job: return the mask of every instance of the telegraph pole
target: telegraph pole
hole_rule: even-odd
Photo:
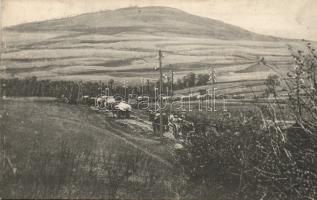
[[[141,78],[141,94],[143,97],[144,89],[144,80],[145,82],[144,78]]]
[[[99,93],[101,96],[102,92],[102,84],[100,79],[99,84]]]
[[[150,82],[148,78],[147,80],[147,93],[150,98]]]
[[[127,101],[127,93],[126,80],[124,80],[123,83],[124,83],[125,97],[125,101]]]
[[[212,96],[213,106],[214,106],[212,110],[215,111],[215,88],[214,86],[216,77],[214,68],[213,66],[208,70],[210,70],[209,73],[209,80],[213,81],[212,82]]]
[[[163,124],[162,107],[163,107],[162,103],[163,81],[162,66],[162,53],[160,49],[159,51],[159,62],[160,78],[160,136],[162,139],[163,133]]]
[[[154,101],[155,111],[157,111],[157,95],[158,89],[155,85],[154,88]]]
[[[171,98],[173,95],[173,89],[174,75],[174,71],[172,66],[171,73]]]

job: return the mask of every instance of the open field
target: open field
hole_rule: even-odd
[[[76,76],[76,79],[91,80],[91,76],[97,79],[104,80],[106,75],[109,78],[121,79],[131,72],[129,79],[133,82],[139,79],[139,75],[145,78],[154,79],[158,77],[157,73],[153,69],[157,64],[157,50],[161,49],[164,54],[163,64],[167,70],[173,67],[177,73],[175,77],[180,77],[191,71],[198,73],[206,73],[209,66],[214,66],[219,74],[219,80],[235,79],[235,76],[242,77],[245,75],[250,76],[249,73],[261,71],[257,78],[264,78],[269,73],[273,73],[270,69],[264,66],[257,66],[258,57],[263,56],[266,58],[268,63],[278,64],[282,71],[285,65],[290,65],[292,61],[285,42],[224,41],[220,40],[212,40],[196,38],[157,36],[157,39],[146,39],[151,35],[143,35],[142,39],[135,39],[138,35],[122,34],[110,37],[112,38],[95,35],[86,34],[85,40],[82,35],[71,37],[58,37],[46,40],[44,42],[31,40],[28,44],[11,44],[10,33],[3,33],[9,35],[4,37],[7,47],[5,51],[2,55],[2,65],[6,67],[6,71],[7,75],[13,74],[20,77],[30,76],[34,75],[41,78],[58,79],[66,79],[71,76]]]
[[[10,167],[8,163],[1,184],[5,185],[0,189],[1,197],[8,198],[55,198],[59,197],[78,198],[118,198],[167,198],[174,195],[166,185],[173,170],[169,162],[171,156],[166,147],[160,146],[158,141],[147,139],[138,135],[132,135],[127,133],[124,127],[118,128],[109,117],[92,111],[85,107],[72,106],[51,101],[47,102],[43,101],[39,102],[33,99],[1,101],[1,117],[2,133],[6,135],[6,156],[10,161]],[[103,168],[102,155],[110,156],[107,162],[114,162],[114,171],[107,171],[108,168]],[[136,170],[133,174],[129,175],[120,174],[121,167],[133,167],[128,164],[130,160]],[[107,173],[115,178],[125,177],[115,190],[115,194],[112,194],[115,184],[112,179],[108,177]],[[158,176],[153,183],[148,182],[149,178]],[[66,155],[66,161],[61,160]],[[74,173],[67,173],[67,169]],[[3,158],[1,153],[1,164]],[[122,164],[120,159],[124,159]]]
[[[288,50],[285,42],[232,41],[227,41],[202,38],[188,38],[181,36],[176,36],[172,38],[163,36],[156,36],[154,40],[152,35],[143,35],[142,39],[136,35],[121,33],[123,34],[108,36],[103,35],[89,34],[74,36],[70,38],[61,36],[41,42],[34,42],[34,37],[27,46],[19,45],[10,45],[11,43],[7,41],[7,48],[2,55],[2,77],[26,77],[35,76],[40,79],[98,81],[107,81],[111,78],[115,80],[116,84],[121,85],[123,80],[127,80],[130,85],[136,85],[140,84],[140,77],[154,81],[158,79],[158,72],[153,70],[157,64],[157,50],[161,48],[164,54],[163,62],[164,72],[168,73],[172,67],[176,73],[175,80],[182,77],[190,72],[198,73],[208,73],[209,66],[214,66],[217,73],[217,82],[241,81],[241,89],[237,90],[250,92],[250,85],[256,83],[252,89],[263,91],[263,86],[257,84],[266,78],[269,74],[275,74],[277,69],[281,75],[285,75],[292,67],[292,59]],[[264,65],[258,64],[258,60],[262,55],[267,63],[277,66],[275,71]],[[89,42],[88,46],[81,44]],[[246,85],[248,89],[243,89]]]

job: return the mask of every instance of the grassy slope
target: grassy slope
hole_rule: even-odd
[[[97,144],[91,147],[93,151],[100,151],[103,147],[119,149],[123,148],[136,148],[135,143],[139,145],[140,150],[148,149],[148,154],[157,154],[163,157],[162,160],[169,160],[169,155],[161,148],[156,149],[156,144],[160,143],[157,141],[146,140],[146,142],[138,143],[135,141],[141,141],[138,135],[131,136],[126,134],[128,131],[121,127],[121,130],[116,131],[118,128],[111,118],[106,115],[92,111],[87,107],[81,107],[54,102],[45,102],[45,99],[41,102],[36,99],[28,98],[19,98],[15,100],[5,101],[1,100],[2,108],[0,110],[2,114],[3,109],[9,113],[9,120],[6,124],[7,129],[14,135],[24,135],[24,136],[37,134],[42,137],[69,137],[73,136],[78,137],[93,137],[97,142]],[[112,147],[114,143],[117,147]]]
[[[169,175],[171,168],[166,166],[164,159],[171,156],[166,151],[166,147],[158,147],[159,142],[151,140],[132,139],[130,134],[130,138],[126,139],[120,134],[125,130],[122,127],[119,134],[112,126],[108,117],[106,121],[104,115],[93,112],[87,108],[69,105],[53,102],[36,102],[26,99],[22,101],[1,101],[0,114],[4,117],[4,111],[8,113],[8,118],[2,118],[1,124],[6,128],[0,130],[6,132],[6,152],[12,163],[17,169],[17,177],[13,178],[7,183],[10,190],[1,189],[3,197],[10,198],[94,198],[98,198],[97,193],[110,188],[91,188],[91,183],[87,183],[86,191],[77,191],[75,186],[74,193],[62,193],[62,191],[55,194],[52,188],[46,192],[39,188],[35,191],[25,191],[20,188],[30,188],[34,189],[32,179],[27,178],[32,174],[37,177],[37,181],[45,181],[45,174],[41,174],[40,169],[46,158],[55,162],[47,167],[46,172],[57,168],[62,167],[64,163],[59,166],[59,152],[64,142],[72,151],[81,155],[86,152],[93,152],[98,156],[101,152],[119,155],[129,152],[142,152],[144,156],[140,162],[136,161],[135,165],[141,165],[139,173],[154,173],[159,175],[159,180],[170,181]],[[158,198],[166,198],[165,194],[160,194],[154,190],[165,186],[157,181],[158,185],[151,188]],[[77,177],[73,176],[74,180],[73,184],[77,183],[75,178],[86,177],[86,172],[82,172]],[[124,190],[127,188],[120,188],[124,191],[121,195],[134,195],[134,193]],[[55,172],[50,178],[53,180],[58,179],[59,173]],[[149,171],[141,171],[152,165],[159,167],[149,168]],[[145,194],[141,194],[140,198],[147,198]],[[100,177],[103,178],[102,170],[100,168]],[[47,152],[50,156],[42,158]],[[32,169],[32,165],[30,163],[35,164],[36,168]],[[26,180],[26,182],[17,182],[21,180]],[[71,186],[64,185],[65,189]],[[159,153],[151,153],[159,150]],[[9,176],[11,172],[9,170],[7,175]],[[127,198],[130,196],[124,196],[121,198]],[[2,164],[2,153],[0,159]],[[48,196],[53,194],[59,196]],[[1,180],[1,184],[6,183]],[[13,184],[15,180],[18,184]],[[33,196],[23,196],[29,194]]]

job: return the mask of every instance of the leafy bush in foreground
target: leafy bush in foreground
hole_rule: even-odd
[[[185,145],[185,149],[177,152],[177,158],[185,173],[189,177],[188,182],[191,187],[199,185],[196,191],[199,198],[234,199],[311,199],[316,196],[317,188],[317,141],[316,132],[313,134],[308,134],[304,131],[300,131],[295,128],[290,128],[279,132],[275,126],[258,128],[262,125],[261,117],[246,116],[242,119],[238,117],[226,120],[214,127],[206,125],[197,129],[195,133]]]
[[[308,51],[306,55],[299,51],[295,56],[295,66],[294,71],[290,72],[288,81],[289,101],[286,105],[293,112],[287,113],[295,119],[295,123],[288,125],[283,120],[277,121],[276,116],[284,116],[279,113],[284,111],[277,101],[275,105],[270,104],[261,110],[244,114],[236,114],[228,118],[221,116],[206,120],[201,125],[196,124],[195,131],[184,145],[184,150],[177,150],[176,157],[188,180],[188,190],[194,193],[197,199],[259,199],[263,200],[316,199],[317,193],[317,93],[316,71],[317,58],[312,47],[308,43]],[[268,114],[270,120],[264,120],[263,112]]]

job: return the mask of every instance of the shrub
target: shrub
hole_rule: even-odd
[[[317,87],[316,80],[316,57],[312,47],[308,43],[308,53],[305,55],[301,52],[294,56],[296,64],[294,70],[288,74],[290,78],[286,83],[289,93],[289,100],[286,105],[288,113],[296,122],[287,127],[285,120],[277,121],[277,117],[286,116],[282,113],[285,108],[277,99],[274,106],[270,103],[255,112],[243,113],[235,113],[231,117],[217,116],[210,118],[204,115],[195,126],[195,131],[184,145],[184,149],[176,152],[176,159],[184,172],[189,190],[196,194],[197,199],[285,199],[315,199],[317,192],[317,126],[316,91]],[[268,122],[264,116],[269,117]]]

